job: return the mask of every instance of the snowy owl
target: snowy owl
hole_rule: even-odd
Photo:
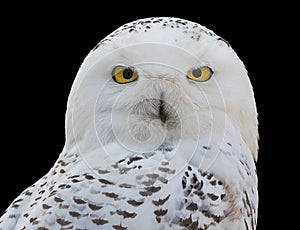
[[[258,198],[256,169],[255,164],[258,148],[258,127],[256,107],[252,87],[245,67],[227,41],[205,27],[193,22],[177,18],[157,17],[142,19],[123,25],[98,43],[90,52],[82,63],[74,82],[68,100],[66,116],[66,142],[63,150],[53,167],[47,174],[20,194],[10,205],[0,220],[0,229],[36,229],[40,230],[55,229],[199,229],[255,229],[257,221]]]

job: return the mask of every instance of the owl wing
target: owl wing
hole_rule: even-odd
[[[234,185],[225,182],[219,179],[214,175],[210,173],[202,171],[190,165],[189,164],[184,172],[181,182],[182,190],[181,196],[179,195],[181,201],[176,213],[176,218],[171,222],[175,225],[189,229],[255,229],[256,225],[256,210],[257,208],[251,200],[251,194],[245,190],[240,190]]]
[[[14,229],[18,221],[22,216],[27,203],[29,203],[31,198],[32,198],[32,194],[34,190],[35,184],[28,188],[17,197],[10,205],[6,210],[4,214],[0,217],[0,230],[13,229]]]

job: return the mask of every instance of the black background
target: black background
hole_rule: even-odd
[[[275,115],[274,100],[278,100],[282,95],[275,95],[274,91],[282,87],[281,83],[274,79],[273,69],[281,66],[273,60],[283,47],[275,44],[280,40],[276,19],[278,14],[271,14],[269,8],[245,3],[233,5],[201,4],[190,4],[182,2],[179,7],[173,6],[162,7],[158,4],[152,2],[135,9],[129,4],[114,3],[110,6],[80,5],[73,6],[47,5],[21,5],[17,4],[6,9],[9,13],[2,20],[2,62],[1,87],[2,127],[2,142],[0,175],[1,179],[1,193],[0,214],[10,204],[12,200],[26,188],[47,173],[56,160],[64,145],[64,118],[68,96],[73,80],[80,65],[87,53],[102,39],[108,34],[123,24],[139,18],[158,16],[173,16],[190,20],[197,22],[211,29],[219,35],[228,40],[248,69],[255,93],[259,116],[260,147],[257,167],[258,171],[260,200],[259,207],[258,229],[265,229],[275,218],[268,214],[278,209],[273,199],[279,198],[279,182],[276,178],[281,175],[277,165],[282,162],[279,153],[285,152],[286,146],[282,144],[275,145],[280,139],[276,133],[279,128],[280,124],[275,127],[272,122]]]

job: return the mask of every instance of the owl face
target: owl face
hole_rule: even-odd
[[[251,86],[244,66],[236,54],[226,41],[216,35],[211,31],[195,23],[175,18],[155,18],[140,20],[123,26],[102,40],[88,55],[80,69],[72,90],[69,100],[68,110],[72,112],[72,122],[67,122],[67,126],[72,126],[72,131],[77,143],[86,137],[96,136],[99,143],[104,146],[116,141],[131,152],[143,152],[152,151],[158,148],[166,142],[178,143],[183,140],[188,139],[196,140],[203,137],[212,139],[215,133],[225,133],[228,118],[237,125],[254,156],[256,156],[257,142],[257,136],[256,129],[257,125],[255,104]],[[247,121],[247,128],[243,127]]]

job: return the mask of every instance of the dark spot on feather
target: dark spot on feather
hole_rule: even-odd
[[[220,197],[216,195],[211,193],[207,193],[207,195],[210,199],[214,201],[218,199]]]
[[[78,218],[82,215],[80,213],[72,211],[69,212],[70,216],[71,216],[75,218]]]
[[[161,177],[159,177],[158,180],[163,183],[166,184],[168,183],[168,179]]]
[[[81,181],[80,180],[74,179],[72,181],[73,183],[77,183]]]
[[[125,160],[126,159],[122,159],[117,162],[118,164],[124,162]]]
[[[91,180],[96,179],[91,175],[85,175],[85,177],[87,180]]]
[[[198,221],[194,221],[189,227],[189,229],[194,230],[194,229],[198,229],[199,222]],[[204,225],[204,229],[208,229],[209,228]]]
[[[191,191],[191,189],[188,189],[184,191],[184,195],[186,196],[190,195]]]
[[[48,182],[45,182],[39,186],[42,187],[46,185],[47,183]]]
[[[191,182],[192,184],[196,184],[198,182],[197,175],[196,177],[195,173],[193,173],[193,177],[191,178]]]
[[[154,184],[155,182],[155,180],[150,180],[146,181],[143,181],[142,184],[146,186],[150,186]]]
[[[37,217],[33,217],[35,218],[30,218],[29,222],[31,223],[37,219]]]
[[[153,194],[151,192],[147,191],[140,191],[139,194],[143,196],[150,196]]]
[[[65,163],[63,160],[59,160],[58,163],[62,165],[60,166],[67,166],[68,164],[69,163]]]
[[[57,191],[58,190],[53,190],[52,192],[50,187],[49,191],[51,191],[49,197],[56,195]]]
[[[46,204],[42,204],[42,208],[44,209],[48,209],[52,207],[52,206]]]
[[[127,183],[123,183],[119,185],[119,187],[124,188],[131,188],[136,187],[134,185],[126,184]]]
[[[157,216],[156,215],[156,220],[159,224],[161,221],[161,217]]]
[[[204,184],[202,180],[199,182],[198,180],[197,183],[194,187],[195,190],[201,190],[203,186],[203,184]]]
[[[166,214],[168,210],[169,209],[162,210],[164,209],[158,209],[160,210],[155,210],[154,213],[156,216],[162,216],[166,215]]]
[[[61,204],[59,205],[59,209],[68,209],[69,207],[69,205],[65,205]]]
[[[87,202],[79,198],[73,197],[74,202],[77,204],[86,204]]]
[[[66,170],[62,169],[60,171],[61,174],[65,173],[65,171]]]
[[[120,225],[113,225],[112,227],[117,230],[125,230],[128,228],[124,226],[123,227],[120,223]]]
[[[255,230],[254,218],[251,218],[251,222],[252,230]]]
[[[137,214],[133,212],[134,213],[130,213],[126,211],[122,210],[117,210],[116,213],[121,216],[123,216],[124,220],[126,218],[134,218],[138,215]]]
[[[189,204],[186,208],[187,210],[192,211],[198,210],[198,207],[196,203],[193,203]]]
[[[30,207],[32,207],[36,205],[37,203],[38,202],[33,202],[35,203],[30,204]],[[17,207],[19,206],[18,204]],[[13,205],[12,207],[14,207]]]
[[[165,172],[169,174],[174,174],[175,172],[175,170],[172,170],[166,167],[159,167],[158,170],[162,171],[160,172]]]
[[[119,168],[119,173],[121,174],[125,174],[129,172],[127,171],[129,171],[133,168]],[[133,167],[136,168],[136,167],[137,166]],[[118,169],[118,166],[117,167]]]
[[[210,184],[214,186],[216,185],[216,180],[212,180],[214,181],[210,181]]]
[[[102,194],[110,198],[116,199],[120,196],[117,194],[112,192],[112,193],[107,192],[103,192]]]
[[[48,228],[44,227],[38,227],[37,230],[50,230]]]
[[[72,222],[62,219],[64,218],[59,218],[57,220],[56,218],[56,222],[60,225],[63,226],[71,224]]]
[[[126,202],[135,207],[139,206],[145,202],[143,201],[129,200]]]
[[[187,227],[191,225],[193,221],[192,222],[191,214],[190,217],[185,219],[180,219],[179,224],[180,226]]]
[[[92,222],[97,225],[100,226],[98,225],[103,225],[108,223],[108,220],[105,220],[100,218],[98,219],[92,219]]]
[[[196,190],[198,191],[194,191],[193,193],[198,196],[199,196],[200,199],[204,200],[204,194],[202,190]]]
[[[71,186],[66,184],[62,184],[58,186],[58,188],[63,189],[70,188]]]
[[[24,195],[31,196],[32,194],[32,192],[26,191],[24,194]]]
[[[104,184],[110,185],[114,185],[116,184],[105,179],[99,179],[99,183],[100,182]]]
[[[110,173],[110,171],[106,170],[98,170],[98,173],[101,174],[105,174]]]
[[[26,213],[23,215],[26,219],[29,215],[29,213]]]
[[[152,202],[155,206],[159,206],[164,204],[170,197],[170,193],[166,198],[157,200],[152,200]]]
[[[40,195],[39,197],[35,198],[36,201],[42,198],[41,197]]]
[[[214,176],[212,174],[207,174],[207,179],[209,180]]]
[[[186,182],[187,184],[186,179],[186,177],[183,177],[182,180],[182,188],[185,189],[186,187]]]
[[[250,230],[249,229],[248,225],[245,219],[244,220],[244,224],[246,228],[246,230]],[[254,227],[253,229],[255,229]]]
[[[116,212],[114,211],[110,211],[109,213],[111,216],[116,214]]]
[[[224,199],[226,195],[227,194],[221,194],[220,196],[221,200],[225,200]]]
[[[15,204],[19,202],[23,201],[23,199],[20,199],[16,200],[12,203]]]
[[[202,149],[209,150],[212,148],[210,146],[201,146],[204,148]]]
[[[100,209],[104,207],[103,206],[91,204],[89,203],[88,205],[90,209],[95,211]]]
[[[162,189],[161,188],[160,186],[156,187],[155,186],[151,186],[149,187],[145,187],[145,190],[153,193],[157,192]]]
[[[152,179],[156,179],[160,176],[159,175],[154,173],[152,174],[147,174],[146,176]]]
[[[218,216],[214,215],[207,210],[202,210],[200,211],[204,214],[203,215],[209,218],[212,218],[215,222],[219,223],[222,219],[223,217],[222,216]]]
[[[60,198],[56,197],[54,197],[54,201],[58,203],[65,201],[64,200]]]
[[[253,215],[252,214],[251,209],[252,211],[252,206],[247,193],[245,192],[244,192],[246,200],[246,203],[250,211],[249,216]],[[246,204],[245,207],[247,210]]]
[[[207,174],[207,172],[203,172],[199,170],[199,171],[201,175],[201,176],[205,177]]]
[[[40,222],[36,220],[31,223],[32,225],[36,225]]]
[[[136,156],[134,157],[130,157],[127,163],[128,164],[130,164],[135,161],[138,161],[145,158],[137,156]]]

